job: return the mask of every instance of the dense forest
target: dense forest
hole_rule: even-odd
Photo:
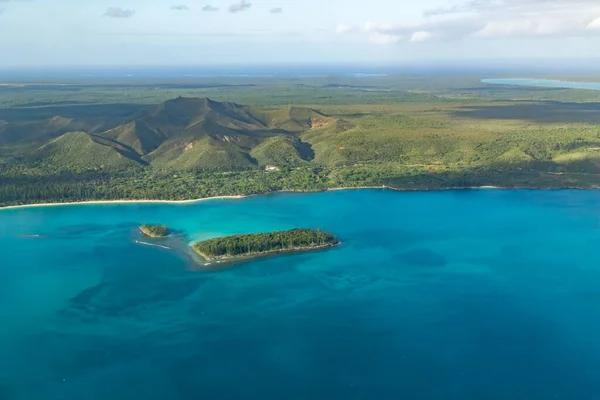
[[[283,251],[307,250],[321,248],[335,245],[339,243],[338,239],[331,234],[320,230],[302,229],[293,229],[293,230],[264,233],[235,235],[207,240],[198,242],[193,245],[193,249],[204,258],[208,259],[223,258]]]
[[[432,171],[418,166],[364,164],[355,166],[341,166],[337,168],[307,167],[268,172],[261,170],[235,171],[226,174],[217,172],[195,171],[183,171],[176,174],[157,172],[137,172],[130,175],[101,173],[65,174],[41,176],[30,176],[13,173],[0,174],[0,207],[5,206],[51,202],[70,202],[94,200],[186,200],[217,196],[261,194],[280,191],[323,191],[331,188],[348,187],[384,187],[401,190],[429,190],[453,188],[467,188],[487,185],[511,188],[596,188],[600,182],[597,174],[588,172],[552,172],[524,164],[522,168],[506,167],[438,168]]]

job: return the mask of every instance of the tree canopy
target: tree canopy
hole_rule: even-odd
[[[320,230],[302,229],[294,229],[286,231],[279,231],[266,233],[246,234],[236,235],[212,239],[198,242],[193,245],[194,250],[202,256],[208,259],[266,253],[280,251],[287,251],[302,250],[332,246],[339,243],[338,239],[330,233],[324,232]]]

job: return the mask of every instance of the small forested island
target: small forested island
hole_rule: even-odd
[[[168,236],[170,232],[168,227],[164,225],[156,225],[142,224],[139,229],[145,235],[151,237],[163,237]]]
[[[335,246],[340,243],[338,239],[330,233],[321,230],[303,229],[291,229],[293,230],[264,233],[234,235],[197,242],[192,246],[194,251],[207,261],[220,260],[231,260],[244,257],[268,255],[278,253],[307,251],[323,249]]]

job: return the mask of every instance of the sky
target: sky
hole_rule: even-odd
[[[472,60],[528,60],[597,58],[600,54],[600,0],[237,0],[0,0],[0,67],[111,65],[196,65],[296,63],[300,64],[458,62]]]

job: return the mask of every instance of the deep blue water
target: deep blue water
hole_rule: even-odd
[[[497,84],[519,86],[539,87],[560,88],[577,89],[596,90],[600,90],[600,83],[596,82],[586,82],[566,81],[547,79],[517,78],[499,78],[497,79],[482,79],[481,82],[488,84]]]
[[[379,190],[363,190],[309,194],[281,194],[238,200],[220,200],[181,205],[89,205],[0,210],[0,399],[103,399],[462,399],[600,399],[600,191],[515,191],[487,190],[403,193]],[[217,272],[197,271],[183,253],[134,244],[140,222],[164,223],[187,234],[188,241],[225,234],[302,227],[330,228],[345,244],[330,251],[262,259]]]

